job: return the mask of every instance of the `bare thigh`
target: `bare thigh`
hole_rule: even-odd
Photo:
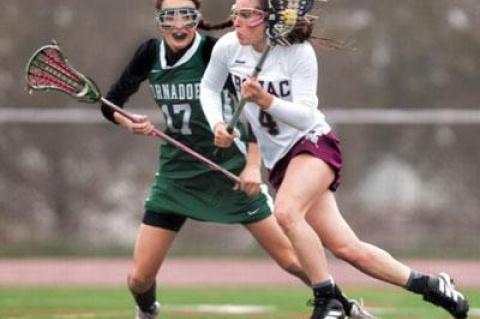
[[[350,244],[360,242],[357,236],[341,214],[338,208],[335,197],[333,192],[329,190],[317,197],[308,212],[306,218],[308,222],[320,237],[325,246],[330,249],[337,247],[343,247]]]
[[[334,178],[334,171],[323,160],[316,158],[308,154],[300,154],[291,160],[289,164],[283,181],[276,197],[275,204],[276,212],[278,207],[283,207],[282,210],[292,214],[304,216],[310,208],[317,197],[321,194],[325,193]]]
[[[261,221],[246,225],[245,226],[258,242],[267,252],[271,256],[280,264],[283,265],[285,261],[296,260],[292,245],[287,237],[282,230],[273,216],[269,216]]]
[[[134,250],[132,275],[137,278],[141,278],[145,280],[154,280],[155,277],[168,251],[176,236],[176,232],[160,228],[142,224],[139,231]]]

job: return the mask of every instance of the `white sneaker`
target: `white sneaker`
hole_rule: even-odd
[[[160,305],[158,301],[156,301],[152,307],[151,312],[145,312],[141,311],[137,306],[137,312],[135,318],[136,319],[155,319],[158,317]]]
[[[358,301],[353,299],[349,299],[349,301],[352,307],[349,315],[348,318],[353,319],[374,319],[376,318],[365,309],[362,300],[359,303]]]

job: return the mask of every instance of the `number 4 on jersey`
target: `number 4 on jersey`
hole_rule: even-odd
[[[259,114],[259,121],[262,127],[268,128],[267,129],[269,134],[272,135],[278,135],[279,133],[278,125],[277,124],[271,115],[264,111],[260,111]]]

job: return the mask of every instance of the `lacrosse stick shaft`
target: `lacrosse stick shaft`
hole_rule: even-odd
[[[25,72],[27,86],[30,90],[45,91],[54,90],[63,92],[81,102],[94,103],[100,101],[115,111],[132,121],[136,122],[135,116],[119,107],[102,96],[96,84],[91,80],[72,67],[68,62],[61,49],[54,40],[51,45],[46,45],[37,50],[28,61]],[[235,183],[241,181],[238,177],[222,167],[183,144],[170,137],[155,127],[150,135],[160,138],[184,151],[197,159],[212,169],[220,172]]]
[[[239,102],[237,107],[230,121],[227,126],[227,131],[231,134],[233,131],[239,119],[245,105],[247,101],[242,97]],[[265,61],[269,53],[272,48],[272,43],[268,42],[262,53],[258,62],[251,76],[251,77],[255,78],[258,76],[262,69]]]
[[[256,78],[261,71],[264,63],[270,51],[275,44],[283,43],[289,45],[290,45],[287,35],[293,31],[298,21],[299,17],[302,17],[312,8],[314,0],[290,0],[286,1],[282,0],[269,0],[269,5],[273,10],[275,14],[273,16],[274,25],[267,27],[267,35],[268,39],[266,45],[251,77]],[[245,99],[241,98],[237,108],[234,113],[231,120],[226,129],[231,134],[239,119],[241,113],[246,103]],[[320,0],[326,2],[327,0]]]
[[[240,182],[239,177],[217,164],[205,157],[201,155],[187,146],[170,137],[160,130],[154,128],[151,135],[160,138],[184,151],[194,157],[208,166],[212,169],[220,172],[232,181],[236,183]],[[106,105],[116,112],[127,118],[132,121],[136,120],[132,114],[125,110],[119,107],[105,98],[101,96],[100,101]]]

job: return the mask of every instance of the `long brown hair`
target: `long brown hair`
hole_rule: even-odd
[[[233,26],[233,22],[231,18],[228,18],[227,20],[216,23],[214,23],[207,21],[202,18],[199,23],[198,28],[205,30],[218,30],[228,28]],[[197,10],[200,10],[201,4],[202,6],[202,1],[200,0],[190,0],[194,5]],[[164,0],[155,0],[155,7],[157,10],[161,10]]]
[[[335,39],[321,36],[317,36],[313,34],[314,28],[314,23],[317,17],[312,15],[308,15],[299,18],[293,30],[286,36],[286,40],[291,44],[302,43],[309,40],[321,48],[335,50],[340,49],[344,49],[347,45],[342,41]],[[260,5],[262,10],[267,11],[269,10],[269,0],[260,0]]]

